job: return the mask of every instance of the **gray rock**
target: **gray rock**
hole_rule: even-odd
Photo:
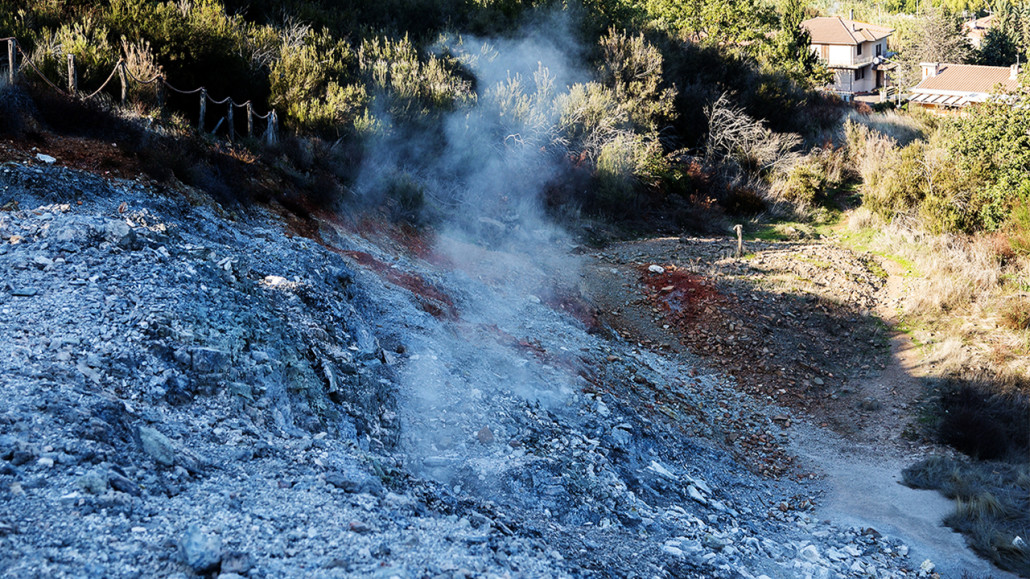
[[[222,543],[220,537],[202,532],[196,525],[191,525],[180,541],[180,550],[184,563],[197,574],[211,573],[218,568],[222,558]]]
[[[807,545],[800,550],[800,556],[806,560],[814,563],[820,561],[821,557],[817,548],[813,545]]]
[[[192,365],[193,370],[200,373],[207,374],[224,372],[228,368],[230,361],[229,354],[225,351],[213,348],[196,348],[191,351]]]
[[[871,411],[876,411],[882,408],[880,401],[872,397],[867,397],[862,400],[859,404],[860,410]]]
[[[165,466],[171,466],[175,464],[176,450],[174,443],[167,437],[155,429],[150,427],[140,426],[138,432],[141,445],[144,451],[159,464]]]
[[[376,478],[360,473],[331,472],[325,475],[326,482],[348,493],[367,493],[377,495],[382,495],[383,491],[382,483]]]
[[[94,469],[79,478],[77,484],[84,492],[92,494],[101,494],[106,492],[109,482],[106,471],[99,469]]]
[[[632,442],[632,434],[628,431],[622,428],[617,427],[612,429],[611,434],[612,438],[616,445],[625,448]]]
[[[250,555],[248,553],[236,551],[231,551],[222,555],[220,568],[222,573],[221,577],[234,574],[238,576],[244,575],[250,571],[253,565]]]
[[[120,247],[127,249],[133,248],[136,244],[137,239],[135,233],[131,227],[123,221],[117,220],[107,220],[104,225],[103,233],[106,240]]]
[[[124,476],[115,472],[108,472],[108,483],[112,489],[134,496],[139,496],[141,493],[140,487],[135,483]]]

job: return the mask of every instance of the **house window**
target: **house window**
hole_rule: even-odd
[[[882,52],[882,46],[881,44],[877,44],[876,47],[876,56],[881,56]]]
[[[857,46],[857,51],[856,53],[857,55],[861,55],[862,53],[863,47],[862,43],[859,43]]]
[[[864,79],[865,74],[865,70],[864,68],[860,68],[855,71],[855,80],[860,80]]]

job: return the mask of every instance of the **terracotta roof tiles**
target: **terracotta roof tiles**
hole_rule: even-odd
[[[941,64],[937,76],[929,76],[911,90],[923,92],[950,91],[970,93],[991,93],[998,84],[1009,91],[1017,88],[1019,82],[1011,78],[1011,71],[1009,67],[951,64]]]
[[[806,20],[800,24],[807,29],[812,39],[812,44],[856,45],[866,42],[873,42],[888,37],[893,33],[893,29],[862,22],[845,19],[838,16],[832,17],[819,17]]]

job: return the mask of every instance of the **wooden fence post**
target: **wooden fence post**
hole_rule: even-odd
[[[235,134],[234,121],[234,110],[235,104],[230,98],[228,105],[227,121],[228,125],[228,139],[230,143],[234,141]]]
[[[9,83],[13,85],[15,81],[15,72],[17,41],[13,38],[8,40],[8,60],[9,68],[8,75]]]
[[[69,93],[73,96],[77,94],[77,78],[74,54],[67,54],[68,66],[68,87]]]
[[[274,145],[277,141],[277,116],[274,108],[269,114],[268,126],[266,130],[266,141],[268,145]]]
[[[201,88],[200,93],[200,106],[198,126],[198,132],[202,134],[204,133],[204,119],[206,111],[207,93],[205,88]]]
[[[165,98],[165,84],[163,76],[157,76],[157,93],[156,95],[158,108],[162,115],[163,115],[164,102]]]
[[[246,103],[247,123],[247,136],[252,138],[253,134],[253,110],[252,105],[249,101]]]
[[[128,88],[127,81],[126,70],[124,61],[120,60],[118,64],[118,72],[121,83],[121,103],[124,105],[127,99]]]

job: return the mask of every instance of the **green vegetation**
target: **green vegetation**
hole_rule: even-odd
[[[300,138],[332,140],[340,164],[328,171],[343,190],[354,180],[373,140],[402,138],[412,132],[440,134],[451,116],[473,115],[491,148],[516,135],[523,146],[532,141],[545,156],[565,160],[567,172],[587,179],[588,187],[562,182],[549,185],[551,208],[569,206],[620,221],[665,222],[667,227],[722,228],[721,214],[752,215],[769,209],[768,188],[783,175],[792,175],[782,197],[789,202],[811,203],[825,183],[790,165],[807,135],[833,126],[840,107],[811,91],[828,76],[808,48],[808,37],[798,25],[807,13],[803,0],[680,3],[671,1],[585,0],[581,3],[552,0],[417,0],[376,2],[313,0],[107,0],[97,3],[0,0],[0,35],[16,36],[33,64],[58,86],[67,86],[67,54],[76,57],[80,93],[97,90],[121,58],[133,77],[145,80],[161,75],[175,87],[189,90],[203,86],[213,98],[253,102],[258,113],[274,108],[285,131]],[[576,83],[556,76],[561,70],[522,70],[502,79],[478,79],[475,72],[493,61],[497,47],[541,26],[561,35],[556,44],[587,64]],[[198,117],[198,98],[169,91],[159,111],[157,86],[131,83],[130,100],[136,112],[173,127]],[[732,120],[719,134],[720,146],[711,145],[712,119]],[[207,113],[211,129],[224,112],[211,106]],[[117,97],[117,81],[106,88],[108,96]],[[243,115],[236,114],[237,134],[242,132]],[[24,68],[28,82],[41,82]]]

